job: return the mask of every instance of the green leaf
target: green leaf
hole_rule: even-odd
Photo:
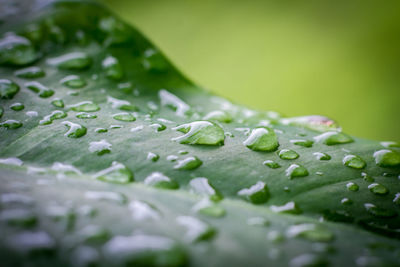
[[[220,265],[242,266],[246,264],[278,266],[396,264],[398,256],[400,220],[400,159],[398,147],[348,136],[330,119],[319,116],[283,118],[276,112],[251,110],[205,91],[181,75],[150,42],[135,30],[96,3],[81,1],[35,1],[10,1],[4,10],[0,44],[1,102],[0,142],[1,186],[0,235],[0,258],[9,265],[29,264],[34,266],[79,265],[197,266]],[[17,103],[25,109],[13,109]]]

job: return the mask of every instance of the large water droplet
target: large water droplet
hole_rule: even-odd
[[[398,153],[398,152],[386,149],[384,149],[382,150],[376,151],[373,155],[373,156],[375,159],[376,164],[381,167],[391,168],[400,166],[400,153]]]
[[[1,123],[0,122],[0,127],[4,127],[8,129],[16,129],[22,127],[23,124],[19,121],[10,119],[11,120],[7,120]]]
[[[133,200],[129,205],[129,209],[131,210],[133,219],[137,221],[152,220],[157,220],[161,218],[161,215],[157,209],[153,206],[145,202],[137,200]]]
[[[299,214],[303,212],[301,210],[294,201],[291,201],[281,206],[276,206],[274,205],[270,206],[271,211],[278,213],[284,213],[295,214]]]
[[[158,172],[152,172],[150,175],[145,178],[144,183],[147,185],[153,186],[158,188],[169,189],[175,189],[179,188],[179,184],[163,174],[164,173]]]
[[[72,138],[77,138],[81,137],[85,135],[87,131],[87,128],[79,124],[73,123],[69,121],[65,121],[61,123],[69,128],[67,132],[63,135]]]
[[[202,161],[196,157],[194,156],[190,156],[186,158],[178,161],[178,162],[174,167],[174,169],[185,170],[192,170],[197,168],[201,166],[202,165]]]
[[[299,154],[293,150],[287,149],[283,149],[279,151],[278,154],[281,159],[290,160],[297,159],[299,156]]]
[[[271,129],[267,127],[261,127],[252,130],[250,136],[242,143],[250,149],[256,151],[263,151],[267,152],[274,151],[278,148],[279,144],[275,132]]]
[[[22,103],[16,102],[18,103],[14,103],[10,105],[10,109],[14,110],[15,111],[20,111],[24,109],[25,107]]]
[[[350,143],[355,141],[351,138],[351,137],[341,132],[331,131],[330,131],[314,137],[314,138],[316,141],[317,142],[325,144],[329,146],[333,145]]]
[[[184,117],[189,110],[190,110],[190,106],[187,104],[182,100],[173,94],[169,92],[163,89],[159,91],[159,96],[161,103],[161,105],[170,107],[175,110],[177,115],[183,117]]]
[[[343,159],[343,164],[348,167],[356,169],[361,169],[365,167],[366,166],[366,162],[360,157],[355,155],[346,155]]]
[[[160,156],[157,154],[152,152],[148,152],[147,157],[147,159],[152,161],[155,162],[159,160]]]
[[[84,87],[87,84],[85,80],[82,78],[76,75],[69,75],[60,80],[60,83],[70,88],[76,89]]]
[[[55,92],[51,89],[36,81],[26,82],[25,85],[26,87],[39,95],[39,97],[43,98],[47,98],[52,96],[54,93]]]
[[[231,115],[227,112],[226,111],[216,110],[217,111],[212,111],[208,113],[208,114],[203,117],[203,120],[212,120],[221,122],[225,123],[229,123],[233,120]]]
[[[79,70],[88,68],[92,63],[91,59],[86,53],[82,52],[72,52],[59,56],[60,57],[55,57],[47,60],[47,63],[53,66],[55,66],[61,69],[74,70]]]
[[[388,190],[386,187],[380,184],[376,183],[373,183],[369,185],[368,188],[371,192],[377,195],[384,195],[388,194],[389,191]]]
[[[223,145],[225,137],[223,129],[219,126],[211,122],[205,121],[196,121],[189,123],[180,125],[172,129],[185,133],[184,135],[171,139],[177,141],[182,144],[186,144],[209,145]]]
[[[118,59],[112,56],[107,56],[102,62],[102,67],[105,72],[107,78],[109,78],[113,80],[120,80],[123,76],[123,71]]]
[[[332,241],[334,237],[333,233],[326,229],[320,225],[319,225],[308,223],[304,224],[300,224],[291,226],[288,228],[286,233],[288,237],[292,238],[294,237],[298,237],[306,239],[310,241],[319,242],[327,242]]]
[[[189,242],[195,242],[207,240],[211,239],[215,234],[216,233],[215,229],[206,223],[194,217],[188,216],[180,216],[176,218],[177,222],[177,223],[185,227],[187,230],[185,237]]]
[[[124,113],[118,113],[113,115],[113,117],[115,120],[127,122],[132,122],[136,120],[136,116],[135,118],[131,113],[122,112]]]
[[[287,176],[291,179],[293,178],[304,177],[309,175],[309,173],[307,169],[301,165],[297,164],[291,164],[286,170],[286,176]]]
[[[18,36],[12,33],[7,33],[4,37],[0,39],[0,64],[21,65],[23,65],[31,63],[39,57],[35,50],[31,42],[26,37]]]
[[[7,79],[0,79],[0,98],[3,99],[12,99],[19,91],[19,85],[12,81]]]
[[[240,190],[237,194],[242,197],[246,199],[254,204],[259,204],[267,202],[269,198],[269,193],[267,185],[264,182],[260,181],[255,184],[249,188],[247,188]]]
[[[98,172],[94,176],[94,178],[104,181],[108,182],[117,183],[123,184],[132,182],[133,180],[133,174],[124,164],[114,161],[110,167]]]
[[[388,218],[397,216],[397,214],[394,210],[381,208],[376,206],[376,205],[369,203],[365,203],[364,206],[369,213],[377,217],[384,218]]]
[[[331,159],[331,156],[325,153],[321,152],[314,152],[313,155],[319,160],[321,160],[326,161]]]
[[[58,110],[54,110],[56,111],[52,111],[51,114],[47,115],[41,120],[40,120],[39,124],[43,125],[47,125],[52,123],[53,121],[57,119],[61,119],[67,117],[67,113],[63,112],[65,111]]]
[[[97,104],[92,102],[93,101],[83,101],[76,104],[72,105],[71,105],[68,107],[75,111],[82,112],[94,112],[100,110],[100,108]]]
[[[209,197],[211,201],[218,201],[222,199],[223,198],[221,194],[210,184],[207,178],[201,177],[200,177],[192,179],[189,183],[190,187],[191,187],[190,191],[196,194],[197,194]]]
[[[125,100],[122,100],[114,98],[110,96],[107,96],[107,102],[111,104],[112,106],[112,108],[116,108],[121,110],[130,111],[136,111],[139,109],[134,105],[132,105],[129,101]]]
[[[31,67],[29,67],[18,70],[14,72],[14,75],[20,78],[23,78],[30,79],[44,77],[45,75],[45,73],[43,69],[39,67],[33,66]]]
[[[111,147],[112,145],[110,143],[103,139],[104,140],[90,142],[89,147],[89,151],[93,153],[95,153],[100,156],[111,152]]]

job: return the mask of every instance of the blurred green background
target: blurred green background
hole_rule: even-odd
[[[103,0],[107,5],[124,19],[135,26],[157,45],[184,74],[198,84],[232,100],[257,109],[276,110],[287,116],[320,114],[336,119],[346,132],[357,136],[371,139],[400,141],[400,1],[257,1],[215,0],[189,1],[167,0]]]

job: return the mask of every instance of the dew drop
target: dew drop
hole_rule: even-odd
[[[110,97],[112,96],[107,96],[107,102],[111,104],[112,108],[114,108],[127,111],[136,111],[139,109],[134,105],[132,105],[129,101],[125,100],[121,100],[116,98]]]
[[[388,141],[384,142],[381,142],[380,144],[385,147],[388,148],[400,148],[400,143],[392,141]]]
[[[203,120],[212,120],[224,123],[229,123],[233,121],[232,117],[228,112],[219,110],[217,110],[209,113],[203,117]]]
[[[202,177],[198,177],[193,179],[189,182],[190,190],[191,192],[196,194],[208,197],[213,201],[218,201],[222,199],[223,198],[221,194],[210,184],[207,178]]]
[[[193,208],[193,210],[204,215],[212,217],[218,217],[216,218],[223,217],[226,213],[226,212],[224,208],[218,205],[213,202],[211,202],[208,198],[204,198],[204,199],[197,203]]]
[[[351,191],[355,192],[359,190],[359,186],[355,183],[354,182],[350,182],[346,184],[347,189],[350,191]]]
[[[52,170],[66,174],[75,174],[82,175],[81,171],[72,165],[66,164],[59,162],[54,162],[51,168]]]
[[[62,99],[53,99],[55,100],[51,101],[51,104],[56,107],[61,108],[65,107],[64,106],[64,103]]]
[[[116,203],[121,204],[126,204],[127,202],[127,198],[124,194],[115,192],[103,191],[89,191],[85,192],[85,198],[87,199],[99,201],[107,201]]]
[[[173,128],[173,130],[179,131],[185,134],[178,137],[172,138],[173,141],[177,141],[182,144],[210,145],[223,145],[225,137],[223,129],[219,126],[211,122],[205,121],[194,121],[194,122],[183,124]]]
[[[178,224],[184,226],[187,230],[185,235],[184,238],[190,242],[197,242],[202,241],[209,240],[215,236],[216,232],[216,230],[212,227],[206,223],[194,217],[190,216],[178,216],[176,220]]]
[[[341,201],[341,204],[346,205],[351,205],[353,203],[351,199],[347,198],[343,198]]]
[[[290,160],[297,159],[299,156],[299,154],[293,150],[287,149],[283,149],[279,151],[278,154],[281,159]]]
[[[106,229],[102,227],[95,225],[88,225],[78,231],[77,235],[78,235],[81,241],[88,243],[96,244],[106,242],[110,237],[110,232]]]
[[[100,171],[94,175],[94,178],[104,181],[114,183],[126,184],[127,183],[133,182],[134,179],[133,174],[126,166],[121,163],[114,161],[110,167]]]
[[[300,146],[307,147],[307,148],[312,147],[312,146],[314,142],[310,140],[307,140],[298,139],[294,140],[290,140],[290,142],[296,145]]]
[[[369,213],[376,217],[383,218],[389,218],[397,216],[397,213],[393,210],[386,209],[378,207],[376,205],[369,203],[365,203],[364,206]]]
[[[149,126],[149,127],[155,129],[155,133],[156,132],[164,131],[167,127],[163,124],[158,123],[154,123],[150,125]]]
[[[286,170],[286,176],[287,176],[291,179],[293,178],[304,177],[309,175],[309,173],[307,169],[301,165],[297,164],[291,164]]]
[[[166,71],[168,67],[168,63],[164,57],[156,50],[152,48],[148,48],[144,53],[143,65],[146,70],[157,73],[164,72]]]
[[[271,222],[266,219],[262,217],[252,217],[247,219],[247,224],[251,226],[269,226]]]
[[[44,77],[45,75],[45,73],[43,69],[39,67],[33,66],[31,67],[29,67],[18,70],[14,72],[14,75],[20,78],[23,78],[30,79]]]
[[[341,132],[331,131],[319,135],[314,137],[314,138],[316,141],[316,142],[325,144],[329,146],[333,145],[344,144],[354,142],[354,140],[349,136]]]
[[[261,127],[252,130],[249,137],[243,142],[243,144],[253,151],[262,151],[267,152],[274,151],[278,148],[279,144],[275,133],[272,129],[265,127]]]
[[[109,131],[105,128],[96,128],[95,131],[97,133],[105,133]]]
[[[84,112],[79,112],[81,113],[77,113],[76,116],[77,118],[82,119],[96,119],[97,117],[97,115]]]
[[[95,153],[100,156],[111,152],[111,147],[112,145],[104,139],[100,141],[94,141],[89,143],[89,150],[91,153]]]
[[[80,77],[76,75],[69,75],[60,80],[60,83],[70,88],[77,89],[81,88],[87,85],[86,81]]]
[[[14,103],[10,105],[10,109],[14,110],[15,111],[20,111],[24,109],[25,107],[23,104],[18,102],[19,103]]]
[[[159,160],[160,156],[157,154],[152,152],[148,152],[147,157],[147,159],[152,161],[155,162]]]
[[[37,59],[38,55],[35,50],[31,42],[27,38],[13,34],[14,33],[7,33],[4,37],[0,39],[0,64],[8,64],[16,66],[23,65],[31,63]]]
[[[398,152],[386,149],[381,150],[377,151],[373,154],[373,156],[375,159],[376,165],[383,167],[389,168],[396,167],[400,166],[400,153],[398,153]]]
[[[37,218],[31,211],[24,209],[8,209],[0,212],[0,222],[4,222],[11,226],[16,226],[25,228],[29,228],[35,226],[37,222]]]
[[[254,204],[261,204],[266,202],[269,198],[269,191],[267,186],[264,182],[258,181],[258,182],[249,188],[247,188],[243,189],[238,192],[238,196],[242,197]]]
[[[19,91],[19,85],[12,81],[7,79],[0,79],[0,98],[3,99],[12,99]]]
[[[346,155],[343,159],[343,164],[348,167],[356,169],[362,169],[366,166],[366,162],[361,158],[359,156],[353,155]]]
[[[69,121],[66,121],[62,122],[62,124],[68,127],[68,131],[63,135],[72,138],[77,138],[81,137],[85,135],[87,131],[87,128],[79,124],[73,123]]]
[[[393,203],[399,205],[400,205],[400,193],[396,193],[395,196],[394,200],[393,198]]]
[[[10,119],[0,123],[0,127],[4,127],[8,129],[16,129],[22,127],[23,124],[19,121]]]
[[[39,252],[52,252],[55,250],[56,244],[53,238],[49,236],[46,232],[40,231],[23,231],[25,232],[20,232],[14,235],[9,238],[7,243],[13,250],[28,254]]]
[[[294,201],[291,201],[281,206],[278,206],[274,205],[270,206],[271,211],[275,212],[276,213],[282,213],[295,214],[299,214],[303,212],[301,210]]]
[[[334,234],[320,225],[313,224],[309,223],[304,223],[306,224],[301,224],[290,226],[287,230],[286,235],[290,238],[296,237],[305,239],[310,241],[317,242],[327,242],[332,241],[334,238]]]
[[[63,112],[65,111],[56,110],[54,111],[52,111],[51,114],[47,115],[41,120],[40,120],[39,124],[42,125],[47,125],[51,124],[54,120],[61,119],[67,117],[67,113]]]
[[[179,188],[179,184],[163,174],[164,173],[158,172],[152,172],[150,175],[145,178],[144,183],[144,184],[155,187],[165,189],[175,189]]]
[[[82,52],[73,52],[58,56],[60,57],[56,57],[46,60],[49,65],[55,66],[61,69],[72,70],[79,70],[88,68],[92,64],[92,60],[91,59],[86,53]]]
[[[376,183],[373,183],[369,185],[368,188],[371,192],[377,195],[384,195],[388,194],[389,191],[388,190],[386,187],[380,184]]]
[[[274,169],[279,168],[282,166],[278,163],[271,160],[267,160],[263,162],[264,165],[269,167],[270,168]]]
[[[8,158],[4,158],[0,159],[0,164],[10,165],[17,166],[21,166],[23,165],[23,161],[15,157],[12,157]]]
[[[7,206],[18,205],[29,206],[33,204],[34,203],[34,199],[28,196],[16,193],[4,193],[6,194],[2,194],[0,198],[0,203],[4,206],[2,207]]]
[[[178,161],[178,162],[174,167],[174,169],[183,170],[192,170],[197,168],[201,166],[203,162],[198,158],[195,156],[190,156],[186,158]]]
[[[161,103],[162,106],[166,106],[170,107],[174,110],[175,110],[177,116],[184,117],[191,107],[182,100],[173,94],[163,89],[159,91],[159,96]]]
[[[113,115],[113,117],[115,120],[127,122],[132,122],[136,120],[136,119],[133,115],[129,113],[124,112],[122,113],[118,113]]]
[[[134,220],[139,221],[154,220],[158,220],[162,217],[161,216],[159,212],[155,207],[148,203],[141,201],[137,200],[133,200],[129,205],[129,208],[132,213],[132,216]]]
[[[114,80],[120,80],[123,76],[123,71],[121,65],[118,60],[118,59],[112,56],[107,56],[102,62],[102,67],[105,73],[107,78]]]
[[[26,87],[39,95],[39,97],[43,98],[47,98],[52,96],[54,93],[55,92],[51,89],[36,81],[26,82],[25,85]]]
[[[82,112],[94,112],[100,110],[100,108],[97,104],[92,102],[93,101],[85,101],[69,106],[73,111]]]
[[[325,153],[321,152],[314,152],[313,154],[316,158],[318,160],[326,161],[331,159],[331,156]]]

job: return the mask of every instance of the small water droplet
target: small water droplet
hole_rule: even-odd
[[[26,87],[39,95],[39,97],[43,98],[47,98],[52,96],[54,93],[55,92],[51,89],[36,81],[26,82],[25,85]]]
[[[178,162],[174,167],[174,169],[183,170],[192,170],[197,168],[201,166],[203,162],[198,158],[194,156],[190,156],[186,158],[178,161]]]
[[[281,206],[278,206],[274,205],[270,206],[271,211],[278,213],[284,213],[295,214],[299,214],[303,212],[301,210],[294,201],[291,201]]]
[[[267,239],[268,240],[274,243],[279,243],[283,241],[284,241],[284,237],[281,232],[274,230],[268,232],[266,237]]]
[[[259,127],[261,128],[256,128],[251,131],[250,136],[242,143],[250,149],[254,151],[263,151],[267,152],[274,151],[278,148],[279,144],[275,132],[271,129],[267,127]]]
[[[297,139],[295,140],[290,140],[290,142],[296,145],[300,146],[307,147],[307,148],[312,147],[312,146],[314,142],[310,140]]]
[[[7,79],[0,79],[0,98],[3,99],[12,99],[19,91],[19,85],[12,81]]]
[[[343,164],[348,167],[356,169],[362,169],[366,166],[366,162],[360,157],[355,155],[346,155],[343,159]]]
[[[20,232],[15,234],[8,238],[7,243],[9,247],[16,251],[24,253],[29,254],[40,252],[54,252],[56,245],[56,243],[53,238],[49,236],[50,235],[43,231],[26,231]]]
[[[124,194],[115,192],[107,191],[87,191],[84,196],[87,199],[99,201],[107,201],[114,202],[120,204],[126,204],[127,202],[127,198]]]
[[[161,216],[160,212],[152,205],[143,201],[135,200],[129,204],[129,208],[132,213],[132,215],[133,219],[137,221],[154,220],[158,220],[162,217]]]
[[[149,48],[144,52],[143,65],[146,70],[157,73],[164,72],[166,71],[168,67],[168,63],[162,55],[156,50],[152,48]]]
[[[60,56],[48,59],[47,62],[50,65],[55,66],[61,69],[72,70],[79,70],[88,68],[92,64],[92,60],[91,59],[86,53],[82,52],[72,52]]]
[[[381,167],[389,168],[396,167],[400,166],[400,153],[398,153],[398,152],[386,149],[384,149],[382,150],[376,151],[373,155],[373,156],[375,159],[376,165],[377,165]]]
[[[123,71],[121,65],[118,60],[118,59],[112,56],[107,56],[102,62],[102,67],[105,72],[107,78],[114,80],[120,80],[123,76]]]
[[[211,201],[208,198],[204,198],[204,199],[197,203],[193,208],[193,210],[204,215],[212,217],[223,217],[226,213],[225,209],[217,204]]]
[[[137,111],[139,110],[137,106],[133,105],[128,101],[126,100],[121,100],[116,98],[110,97],[112,96],[107,96],[107,102],[111,104],[112,108],[114,108],[127,111]]]
[[[38,112],[36,111],[27,111],[25,114],[29,117],[33,118],[31,117],[37,117],[38,116]]]
[[[191,189],[189,190],[193,193],[209,197],[211,201],[218,201],[222,199],[223,198],[221,194],[210,184],[207,178],[202,177],[198,177],[193,179],[189,182],[189,184]]]
[[[247,219],[247,224],[251,226],[269,226],[271,222],[266,219],[262,217],[252,217]]]
[[[271,160],[267,160],[263,162],[264,165],[269,167],[270,168],[274,169],[279,168],[282,166],[278,163]]]
[[[75,174],[82,175],[81,171],[75,167],[71,165],[58,162],[54,162],[51,168],[52,170],[66,174]]]
[[[326,161],[331,159],[331,156],[325,153],[321,152],[314,152],[313,155],[315,156],[317,160],[321,160]]]
[[[69,75],[60,80],[60,83],[70,88],[77,89],[81,88],[87,85],[86,81],[80,77],[76,75]]]
[[[97,133],[105,133],[109,131],[105,128],[96,128],[95,131]]]
[[[113,117],[115,120],[127,122],[132,122],[136,120],[136,119],[133,115],[129,113],[124,112],[122,113],[118,113],[113,115]]]
[[[297,164],[291,164],[286,170],[286,176],[287,176],[291,179],[293,178],[304,177],[309,175],[309,173],[307,169],[301,165]]]
[[[310,241],[319,242],[328,242],[333,240],[334,236],[332,232],[320,225],[313,224],[309,223],[304,223],[306,224],[301,224],[290,226],[287,230],[286,235],[290,238],[296,237],[303,238]]]
[[[388,194],[389,191],[388,190],[386,187],[380,184],[376,183],[373,183],[369,185],[368,188],[371,192],[377,195],[384,195]]]
[[[15,111],[20,111],[24,109],[25,107],[22,103],[16,102],[18,103],[14,103],[10,105],[10,109],[14,110]]]
[[[62,99],[53,99],[55,100],[51,101],[51,104],[56,107],[61,108],[65,107],[64,106],[64,103]]]
[[[144,183],[144,184],[155,187],[165,189],[175,189],[179,188],[179,184],[163,174],[164,173],[158,172],[152,172],[150,175],[145,178]]]
[[[89,150],[91,153],[95,153],[100,156],[111,152],[111,147],[112,145],[105,140],[104,139],[100,141],[94,141],[89,143]]]
[[[45,75],[45,73],[43,69],[39,67],[33,66],[31,67],[29,67],[18,70],[14,72],[14,75],[20,78],[23,78],[30,79],[44,77]]]
[[[51,124],[54,120],[61,119],[67,117],[67,113],[63,112],[65,111],[58,110],[54,110],[56,111],[52,111],[51,114],[47,115],[41,120],[40,120],[39,124],[42,125],[47,125]]]
[[[223,145],[225,137],[223,129],[219,126],[211,122],[205,121],[196,121],[189,123],[180,125],[172,129],[184,133],[184,135],[171,139],[177,141],[182,144],[210,145]]]
[[[87,128],[79,124],[73,123],[69,121],[66,121],[62,122],[62,124],[68,127],[68,131],[63,135],[72,138],[77,138],[81,137],[85,135],[87,131]]]
[[[385,142],[381,142],[380,144],[385,147],[388,148],[400,148],[400,143],[398,142],[391,141],[387,141]]]
[[[373,182],[375,181],[373,177],[369,176],[367,173],[363,172],[362,171],[361,176],[362,176],[364,181],[369,182]]]
[[[147,159],[152,161],[155,162],[159,160],[160,156],[157,154],[152,152],[148,152],[147,157]]]
[[[346,205],[350,205],[354,202],[350,199],[348,198],[343,198],[341,201],[341,204]]]
[[[0,164],[11,165],[17,166],[21,166],[23,165],[23,161],[15,157],[12,157],[8,158],[4,158],[0,159]]]
[[[155,129],[155,133],[156,132],[164,131],[167,127],[163,124],[158,123],[154,123],[150,125],[149,126],[149,127]]]
[[[258,181],[258,182],[249,188],[247,188],[240,190],[237,194],[242,197],[246,199],[254,204],[261,204],[266,202],[269,198],[269,193],[267,185],[263,182],[262,181]]]
[[[395,196],[394,200],[393,198],[393,203],[398,204],[396,205],[400,205],[400,193],[396,193]]]
[[[355,141],[351,138],[351,137],[341,132],[331,131],[330,131],[322,134],[314,137],[314,138],[316,141],[316,142],[325,144],[329,146],[333,145],[344,144],[350,143]]]
[[[30,40],[24,37],[16,35],[13,33],[7,33],[4,37],[0,39],[0,64],[7,64],[16,66],[29,64],[36,60],[38,56]]]
[[[378,207],[376,205],[369,203],[365,203],[364,206],[369,213],[377,217],[384,218],[388,218],[397,216],[397,213],[393,210],[386,209]]]
[[[228,112],[219,110],[215,110],[217,111],[212,111],[208,113],[208,114],[203,117],[203,120],[212,120],[224,123],[229,123],[233,121],[232,117]]]
[[[216,232],[216,230],[212,227],[206,223],[194,217],[188,216],[178,216],[176,220],[178,224],[184,226],[187,230],[186,234],[185,235],[185,239],[189,241],[190,242],[197,242],[207,240],[209,240],[215,236]]]
[[[0,212],[0,222],[4,222],[11,226],[16,226],[25,228],[29,228],[35,226],[37,222],[38,221],[36,216],[34,215],[32,211],[24,209],[7,209]]]
[[[97,117],[97,115],[84,112],[79,112],[81,113],[77,113],[76,116],[77,118],[82,119],[96,119]]]
[[[34,199],[28,196],[16,193],[4,193],[6,194],[2,194],[0,198],[0,202],[3,207],[5,206],[9,207],[15,205],[19,206],[21,205],[26,206],[30,206],[34,203]]]
[[[105,242],[109,239],[111,235],[109,231],[106,229],[102,227],[95,225],[88,225],[83,228],[77,232],[77,234],[82,242],[90,243],[93,244],[97,244]]]
[[[163,89],[159,91],[159,97],[161,101],[161,105],[170,107],[175,110],[177,116],[184,117],[189,110],[190,110],[190,106],[187,104],[182,100],[175,95],[171,93],[166,90]]]
[[[0,123],[0,127],[4,127],[8,129],[16,129],[22,127],[23,124],[19,121],[10,119]]]
[[[100,108],[97,104],[92,102],[93,101],[85,101],[72,105],[70,105],[69,108],[70,108],[74,111],[81,112],[94,112],[100,110]]]
[[[355,183],[354,182],[350,182],[346,184],[347,189],[350,191],[351,191],[355,192],[359,190],[359,186]]]
[[[94,176],[96,179],[108,182],[124,184],[128,183],[133,182],[134,179],[133,174],[126,166],[121,163],[114,161],[110,167],[98,172]]]
[[[287,149],[283,149],[279,151],[278,154],[281,159],[290,160],[297,159],[299,156],[299,154],[293,150]]]
[[[130,131],[131,132],[136,132],[140,131],[144,129],[144,126],[143,125],[139,125],[139,126],[131,128]]]

